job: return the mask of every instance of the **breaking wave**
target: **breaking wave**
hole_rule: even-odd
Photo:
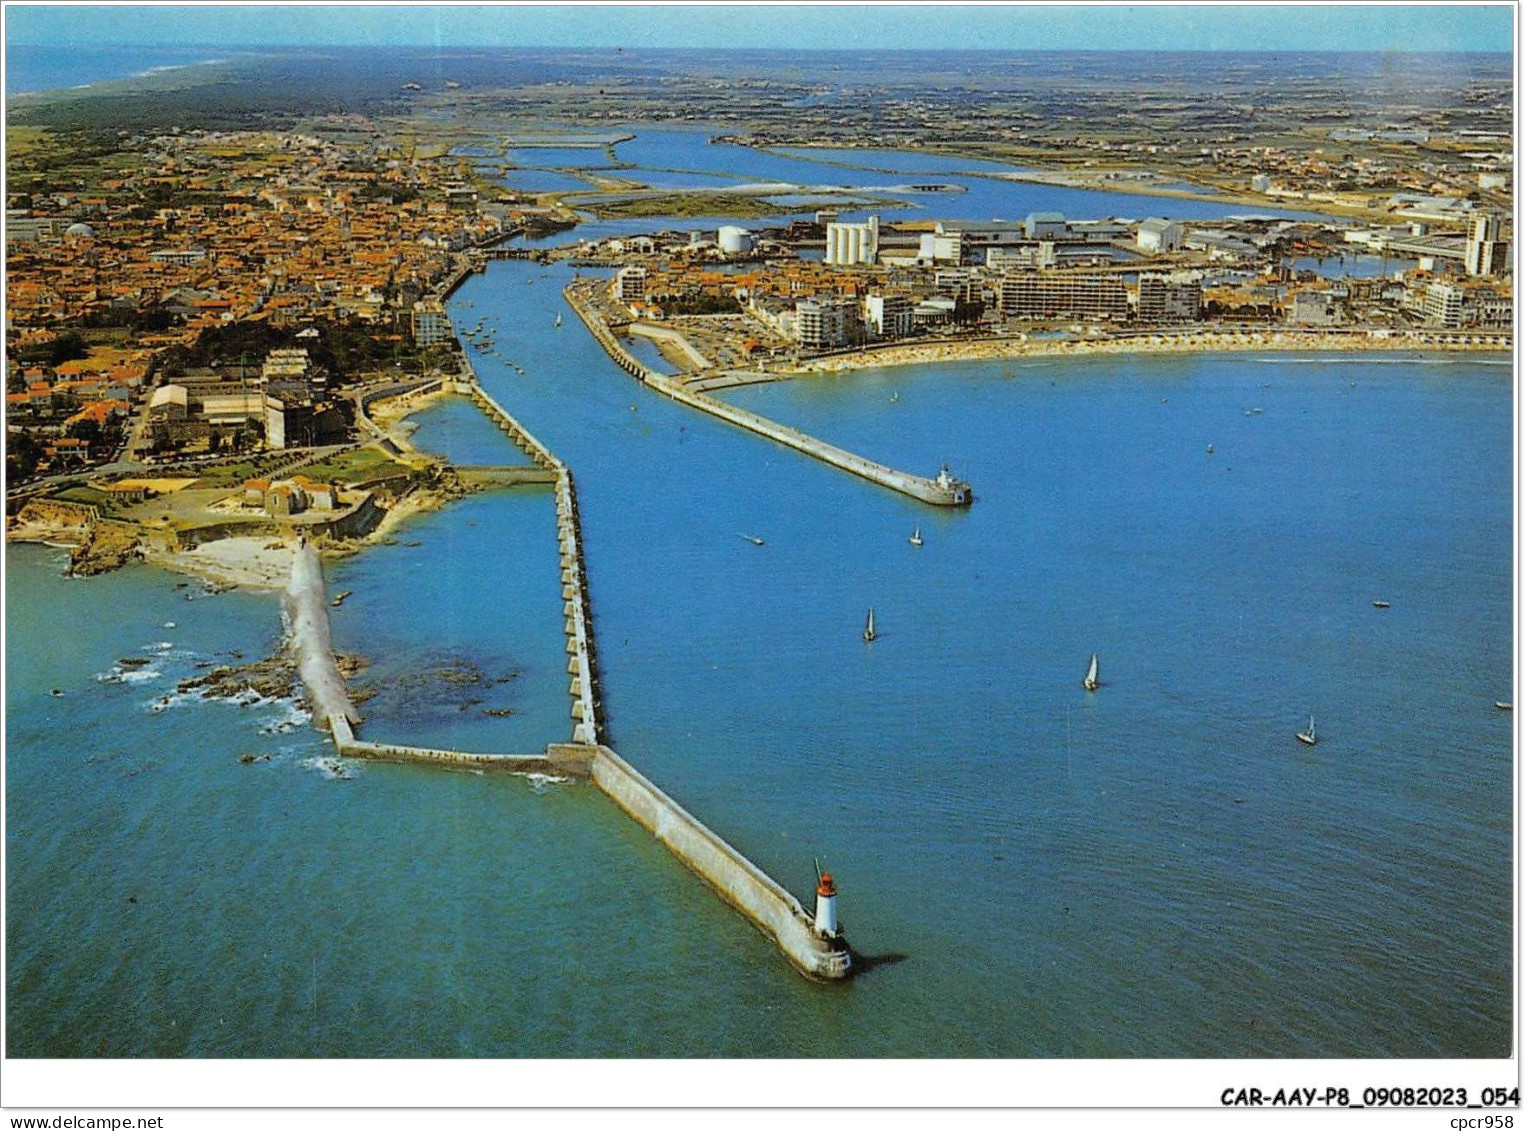
[[[134,684],[160,678],[163,673],[150,667],[127,668],[120,665],[114,665],[109,671],[96,674],[95,678],[98,682],[110,684]]]
[[[572,779],[568,777],[540,772],[531,772],[523,775],[529,783],[532,790],[536,792],[543,792],[554,786],[571,783]]]
[[[312,701],[314,723],[324,727],[331,718],[342,717],[353,723],[360,722],[360,717],[350,700],[333,656],[324,583],[317,550],[307,543],[297,551],[283,601],[289,628],[289,644],[297,660],[299,673]]]

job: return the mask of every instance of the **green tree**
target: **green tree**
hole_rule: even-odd
[[[6,466],[8,478],[12,481],[31,476],[35,471],[43,456],[43,448],[34,438],[25,433],[12,433],[7,436]]]
[[[88,418],[80,420],[76,420],[67,427],[66,434],[70,437],[83,440],[88,444],[93,447],[100,443],[102,435],[102,428],[98,421]]]

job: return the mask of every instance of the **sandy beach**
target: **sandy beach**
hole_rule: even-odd
[[[1315,331],[1269,330],[1142,335],[1133,337],[1065,340],[1021,337],[916,343],[814,359],[795,368],[776,372],[778,378],[869,368],[974,360],[1112,354],[1165,354],[1243,352],[1367,352],[1394,350],[1421,352],[1511,352],[1512,338],[1482,340],[1476,336],[1453,340],[1426,334],[1410,337],[1407,332],[1326,334]]]
[[[408,417],[445,400],[454,394],[437,389],[423,394],[411,393],[375,401],[366,410],[367,418],[401,450],[409,452],[415,451],[411,442],[411,436],[417,426],[406,423]]]
[[[148,552],[147,561],[218,584],[261,589],[282,589],[288,580],[295,557],[295,541],[265,537],[232,537],[204,543],[192,550],[171,553]]]

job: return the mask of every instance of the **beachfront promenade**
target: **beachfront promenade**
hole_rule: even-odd
[[[675,401],[735,425],[875,483],[927,503],[940,506],[965,506],[973,501],[970,485],[945,473],[935,478],[913,475],[867,459],[792,428],[693,390],[681,379],[660,373],[638,361],[619,341],[605,318],[573,283],[564,290],[567,301],[608,355],[636,380]],[[647,328],[647,336],[656,336]]]
[[[304,617],[321,622],[322,655],[312,666],[338,705],[328,710],[315,684],[307,685],[319,702],[314,719],[327,725],[340,756],[427,765],[573,777],[592,782],[775,943],[795,968],[812,979],[828,981],[848,977],[852,971],[851,951],[839,933],[828,938],[816,931],[812,917],[795,897],[608,747],[597,684],[591,615],[575,489],[570,470],[482,388],[467,361],[458,375],[441,381],[442,390],[467,396],[530,457],[534,468],[506,469],[554,485],[572,726],[571,742],[550,744],[542,754],[477,753],[362,740],[355,735],[356,714],[349,705],[327,642],[328,600],[320,584],[301,589]]]

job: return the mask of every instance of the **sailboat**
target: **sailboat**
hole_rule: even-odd
[[[1315,720],[1309,715],[1309,723],[1307,729],[1296,733],[1296,738],[1300,741],[1310,746],[1315,745],[1317,740],[1315,728]]]
[[[562,324],[562,317],[560,313],[557,313],[555,318],[554,325],[559,328]]]
[[[1098,654],[1093,652],[1087,672],[1082,682],[1084,689],[1088,691],[1095,691],[1099,685],[1099,676]]]
[[[909,539],[910,544],[918,547],[923,545],[923,539],[920,534],[919,527],[916,527]]]
[[[739,537],[752,543],[757,546],[765,545],[764,539],[760,537],[744,533],[738,532]]]
[[[877,635],[875,628],[874,615],[873,607],[869,607],[867,614],[867,619],[866,626],[863,632],[863,640],[870,643],[876,639]]]

